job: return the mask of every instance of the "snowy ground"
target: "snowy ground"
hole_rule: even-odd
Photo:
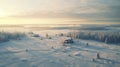
[[[28,37],[25,37],[20,40],[11,40],[7,42],[1,43],[0,44],[0,67],[120,67],[120,46],[112,44],[107,44],[99,42],[87,40],[74,39],[74,43],[69,44],[65,44],[61,43],[66,39],[70,37],[60,36],[54,36],[58,33],[65,33],[69,31],[70,30],[44,30],[42,31],[32,31],[36,34],[38,34],[41,36],[39,37],[31,37],[28,33]],[[46,38],[44,35],[48,33],[52,38],[50,39]],[[99,53],[100,55],[100,59],[96,59],[96,54]],[[88,42],[88,46],[86,45]],[[93,58],[95,59],[93,62]]]

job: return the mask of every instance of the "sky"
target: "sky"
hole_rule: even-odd
[[[109,23],[116,24],[120,24],[120,0],[0,0],[0,24],[105,24],[103,23],[111,24]]]

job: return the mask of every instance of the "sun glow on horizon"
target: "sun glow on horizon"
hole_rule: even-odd
[[[0,17],[3,17],[7,16],[6,12],[1,9],[0,10]]]

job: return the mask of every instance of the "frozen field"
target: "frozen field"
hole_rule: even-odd
[[[42,27],[36,26],[26,25],[22,27],[0,27],[1,32],[2,31],[16,32],[22,32],[26,33],[26,36],[21,38],[22,39],[15,39],[0,43],[0,67],[120,67],[120,43],[114,44],[108,44],[106,43],[93,40],[74,39],[72,40],[75,42],[71,43],[63,43],[66,39],[70,39],[70,37],[60,35],[61,33],[66,34],[69,32],[73,32],[78,30],[85,31],[105,31],[109,32],[111,31],[116,32],[120,32],[120,26],[116,25],[97,26],[95,28],[91,25],[69,25],[59,26],[55,25],[58,27],[50,26],[50,28],[49,28],[45,26],[41,28]],[[97,58],[97,54],[99,54],[100,58]]]

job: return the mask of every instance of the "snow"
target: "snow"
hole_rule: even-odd
[[[64,46],[63,41],[67,39],[69,39],[69,37],[61,36],[54,36],[57,34],[62,33],[66,33],[72,30],[44,30],[38,31],[34,30],[32,31],[33,33],[31,34],[38,34],[41,36],[39,37],[35,37],[29,36],[30,34],[28,34],[28,36],[21,39],[22,40],[11,40],[7,42],[1,43],[0,44],[0,67],[120,67],[120,47],[119,45],[111,44],[107,44],[100,42],[90,40],[74,39],[74,43],[68,44],[65,45],[67,46]],[[46,38],[45,34],[50,34],[48,35],[52,37],[51,39]],[[100,55],[100,59],[98,59],[97,60],[96,55],[98,52]],[[24,30],[24,32],[29,32],[32,30]],[[88,42],[88,46],[86,45]],[[93,60],[94,58],[94,62]]]

